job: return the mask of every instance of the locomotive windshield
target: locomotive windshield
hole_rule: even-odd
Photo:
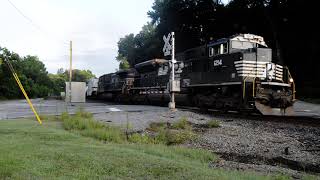
[[[256,43],[249,42],[237,41],[231,41],[231,48],[236,49],[251,49],[256,47]]]

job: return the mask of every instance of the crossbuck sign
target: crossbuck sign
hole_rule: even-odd
[[[163,39],[165,43],[163,49],[164,56],[168,56],[171,55],[172,45],[170,44],[171,42],[172,36],[170,32],[166,38],[165,34],[163,37]]]

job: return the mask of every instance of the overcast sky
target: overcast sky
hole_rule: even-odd
[[[0,15],[1,19],[0,34],[0,47],[6,47],[10,50],[18,53],[23,56],[28,55],[37,55],[45,64],[49,73],[56,73],[59,68],[68,68],[69,64],[69,41],[73,40],[73,67],[79,69],[88,69],[98,76],[107,73],[113,72],[118,68],[118,64],[115,58],[117,54],[117,43],[120,38],[127,34],[132,33],[136,34],[140,31],[142,26],[150,20],[146,14],[151,8],[154,0],[0,0]]]
[[[0,15],[1,19],[0,38],[0,46],[7,48],[22,55],[37,55],[45,64],[49,73],[56,73],[58,68],[67,68],[69,63],[69,41],[73,40],[73,56],[74,68],[92,70],[97,76],[114,71],[119,66],[115,59],[117,52],[117,43],[120,38],[129,33],[138,33],[143,25],[149,20],[147,13],[151,8],[154,0],[26,0],[0,0]],[[11,2],[27,17],[23,17],[10,3]]]

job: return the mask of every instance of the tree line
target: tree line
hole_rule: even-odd
[[[58,70],[56,74],[51,74],[47,72],[45,65],[41,62],[37,56],[30,56],[30,55],[23,57],[20,56],[16,53],[10,51],[5,48],[0,48],[3,52],[0,56],[0,99],[8,99],[23,98],[23,95],[20,90],[15,81],[10,70],[4,61],[5,57],[9,61],[10,61],[16,72],[28,95],[32,98],[46,97],[52,95],[60,95],[60,91],[61,92],[65,91],[65,82],[69,80],[69,71],[62,68]],[[82,82],[87,82],[91,78],[96,76],[89,70],[82,70],[74,69],[73,72],[73,81]]]
[[[224,4],[217,0],[155,0],[151,10],[147,13],[151,20],[145,24],[139,34],[129,34],[119,40],[118,45],[118,54],[117,59],[120,63],[120,68],[127,68],[137,63],[156,58],[163,58],[162,50],[163,44],[162,37],[172,31],[176,33],[176,48],[177,52],[182,52],[187,49],[199,46],[207,43],[215,39],[227,37],[240,33],[250,33],[260,35],[264,37],[266,42],[273,50],[273,60],[278,63],[287,65],[290,69],[296,81],[298,89],[298,94],[305,96],[315,96],[320,97],[320,82],[318,72],[318,53],[320,46],[318,33],[320,28],[316,25],[316,1],[290,0],[231,0],[228,4]]]

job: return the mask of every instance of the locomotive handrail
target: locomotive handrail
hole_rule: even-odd
[[[292,84],[293,98],[294,101],[296,98],[295,94],[296,94],[295,82],[294,79],[293,79],[288,67],[286,67],[286,68],[288,72],[288,76],[289,82],[293,83]]]
[[[243,100],[245,97],[246,83],[246,81],[249,76],[246,76],[243,81]],[[252,69],[249,74],[253,71]],[[255,76],[254,80],[254,82],[256,78]]]
[[[253,81],[253,97],[255,97],[255,82],[257,77],[255,77]]]

